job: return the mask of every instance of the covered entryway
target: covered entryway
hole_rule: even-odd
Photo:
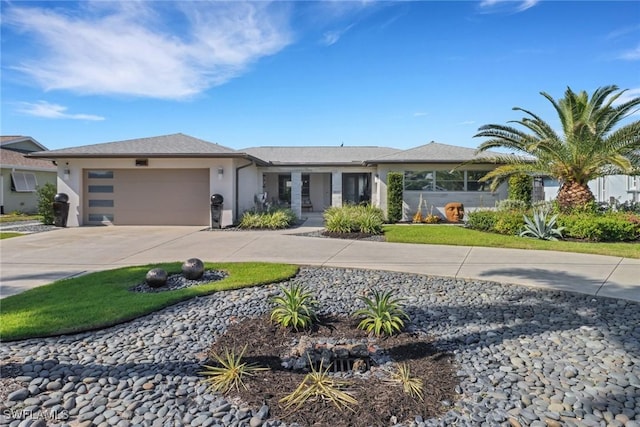
[[[210,186],[209,169],[116,169],[112,170],[84,170],[84,224],[110,223],[116,225],[209,225],[210,220],[209,191]]]

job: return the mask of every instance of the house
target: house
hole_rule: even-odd
[[[56,174],[57,168],[51,160],[25,157],[26,154],[48,150],[33,138],[26,136],[0,136],[0,213],[18,212],[27,213],[36,213],[38,209],[38,199],[37,188],[48,183],[56,184]]]
[[[305,212],[321,212],[329,206],[367,202],[386,210],[386,177],[389,172],[402,172],[405,177],[405,219],[410,218],[417,208],[419,193],[441,213],[445,203],[459,200],[469,207],[494,207],[495,201],[506,197],[506,187],[492,193],[477,180],[495,165],[489,162],[456,169],[464,162],[478,157],[473,149],[433,143],[405,151],[387,147],[255,147],[237,150],[182,134],[169,135],[90,145],[29,154],[34,158],[56,159],[58,167],[58,191],[69,195],[70,213],[67,224],[71,226],[109,223],[121,225],[211,225],[210,197],[215,193],[223,197],[221,226],[233,225],[246,210],[272,205],[288,206],[300,217]]]

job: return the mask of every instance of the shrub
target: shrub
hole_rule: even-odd
[[[534,210],[533,219],[524,216],[525,224],[525,230],[520,233],[521,237],[527,236],[545,240],[558,240],[558,237],[562,239],[562,231],[565,227],[556,227],[556,222],[559,214],[554,214],[551,218],[547,218],[548,213],[544,210]]]
[[[347,233],[358,232],[372,234],[381,234],[384,221],[384,215],[381,209],[368,205],[347,205],[342,207],[332,207],[327,209],[324,213],[325,227],[327,231],[339,233]]]
[[[315,321],[316,317],[314,308],[315,302],[310,291],[309,293],[303,285],[292,284],[288,289],[283,287],[281,289],[284,295],[272,298],[272,302],[277,306],[271,311],[271,319],[284,327],[290,327],[296,330],[307,328]]]
[[[50,225],[54,224],[54,215],[53,206],[54,198],[56,194],[57,190],[55,185],[51,183],[47,183],[37,188],[38,200],[38,214],[42,216],[42,220],[43,224]]]
[[[494,226],[494,231],[501,234],[510,235],[518,235],[525,225],[525,221],[521,212],[510,211],[508,212],[499,212],[497,215],[497,220]]]
[[[635,215],[626,213],[615,213],[612,212],[600,215],[581,213],[561,216],[558,220],[559,224],[565,227],[565,236],[580,239],[584,239],[594,241],[634,241],[640,239],[640,221]]]
[[[531,200],[533,188],[533,179],[531,176],[524,174],[518,174],[510,177],[508,181],[508,199],[517,200],[523,202],[529,207]]]
[[[290,227],[295,221],[296,217],[292,210],[288,209],[275,209],[265,212],[260,212],[248,211],[244,213],[240,222],[239,227],[245,229],[282,229]]]
[[[506,199],[500,201],[496,203],[496,209],[501,212],[504,211],[516,211],[520,212],[528,210],[528,204],[522,200],[510,199]]]
[[[215,353],[210,354],[219,366],[204,365],[205,370],[199,373],[209,378],[202,381],[208,385],[208,390],[216,391],[225,393],[234,388],[238,391],[241,384],[246,390],[247,387],[242,380],[244,376],[253,376],[254,372],[268,370],[268,368],[242,362],[242,358],[246,350],[246,344],[240,354],[236,355],[234,351],[225,350],[225,355],[221,356]]]
[[[493,231],[498,218],[498,212],[490,210],[477,210],[471,212],[467,214],[467,220],[466,225],[470,228],[481,231]]]
[[[365,297],[359,298],[364,302],[366,307],[355,312],[353,316],[362,316],[365,318],[359,323],[358,328],[373,333],[378,336],[384,333],[392,336],[395,332],[399,332],[404,326],[404,319],[408,320],[409,318],[402,308],[400,304],[402,300],[392,298],[392,292],[389,291],[385,292],[374,290],[372,299]]]
[[[387,215],[389,223],[395,223],[401,221],[403,216],[403,174],[398,172],[390,172],[387,176]]]

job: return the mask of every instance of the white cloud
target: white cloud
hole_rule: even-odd
[[[35,103],[23,102],[19,104],[17,111],[24,114],[39,117],[55,119],[70,119],[77,120],[100,121],[104,120],[104,117],[87,114],[71,114],[66,112],[68,108],[57,104],[53,104],[46,101],[39,101]]]
[[[4,8],[3,22],[32,35],[40,49],[24,49],[22,61],[15,68],[31,77],[46,90],[60,89],[89,94],[111,94],[170,99],[178,99],[193,96],[211,87],[222,84],[244,73],[250,65],[260,58],[278,52],[290,43],[287,18],[288,6],[279,4],[277,10],[268,2],[245,3],[241,2],[105,2],[81,3],[80,9],[68,10],[21,7]]]
[[[458,125],[472,125],[476,123],[475,121],[471,120],[466,120],[468,121],[463,121],[458,123]]]
[[[622,94],[613,104],[615,106],[625,103],[632,100],[632,99],[640,97],[640,88],[633,88],[625,91]],[[633,110],[629,116],[640,116],[640,108],[635,108],[637,109]]]
[[[324,32],[321,42],[323,45],[330,46],[334,44],[339,41],[342,36],[353,27],[353,24],[341,29]]]
[[[536,5],[541,0],[481,0],[479,5],[481,9],[485,12],[497,11],[498,9],[503,10],[508,9],[517,12],[521,12],[526,10]]]
[[[618,58],[620,59],[633,61],[640,60],[640,44],[633,49],[628,50],[622,53]]]

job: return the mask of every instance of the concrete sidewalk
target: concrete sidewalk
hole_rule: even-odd
[[[640,260],[605,256],[555,252],[473,247],[403,244],[305,237],[293,234],[319,229],[317,219],[297,229],[284,231],[208,231],[198,227],[155,227],[121,226],[68,228],[3,240],[0,244],[0,298],[60,279],[72,277],[89,272],[131,265],[149,264],[166,261],[181,261],[194,257],[209,261],[265,261],[324,266],[377,269],[470,279],[477,279],[578,292],[594,295],[640,301]]]

